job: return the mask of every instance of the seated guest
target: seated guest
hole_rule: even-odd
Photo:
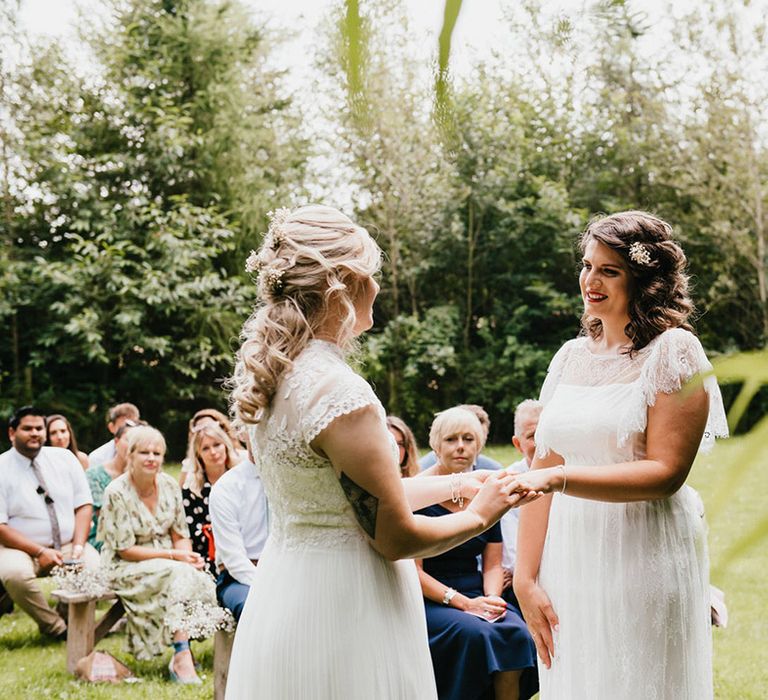
[[[128,422],[138,426],[140,419],[140,415],[138,407],[131,403],[121,403],[110,408],[107,414],[107,427],[110,433],[114,436],[122,425]],[[89,454],[89,466],[97,466],[106,462],[114,458],[116,450],[115,442],[113,438],[93,451]]]
[[[539,418],[544,405],[538,400],[529,399],[522,402],[516,407],[514,418],[514,434],[512,441],[515,447],[522,455],[521,459],[510,465],[507,469],[517,472],[524,472],[529,470],[535,454],[535,434]],[[502,566],[504,574],[504,596],[515,602],[512,586],[512,579],[516,558],[516,550],[519,519],[519,508],[512,508],[502,518],[500,522],[503,540],[503,547]]]
[[[411,430],[403,420],[399,417],[390,415],[386,419],[387,426],[397,445],[398,449],[398,461],[402,477],[409,477],[417,475],[420,471],[418,461],[418,454],[416,442],[413,434]]]
[[[98,553],[86,543],[91,514],[91,497],[81,464],[70,451],[57,447],[43,447],[46,434],[44,414],[33,407],[27,406],[16,411],[10,419],[8,433],[12,448],[0,456],[0,582],[13,602],[33,618],[43,634],[60,639],[66,637],[66,623],[58,613],[50,607],[36,578],[47,575],[54,566],[62,565],[65,560],[81,560],[87,568],[98,568]]]
[[[101,553],[102,561],[108,571],[112,587],[119,596],[126,610],[127,622],[126,628],[128,649],[136,658],[144,659],[163,653],[164,647],[172,642],[175,650],[169,665],[171,679],[183,683],[199,683],[189,646],[189,635],[186,629],[171,629],[166,621],[167,612],[180,598],[212,613],[218,609],[213,581],[203,570],[206,562],[192,548],[178,486],[173,478],[161,472],[166,446],[162,434],[154,428],[141,426],[128,431],[127,462],[126,472],[112,481],[105,490],[97,537],[103,544]]]
[[[484,437],[484,442],[487,441],[490,427],[490,420],[488,414],[481,406],[473,404],[465,404],[458,407],[472,412],[477,418],[482,426]],[[478,454],[473,469],[481,469],[498,470],[503,467],[499,462],[481,454]],[[419,460],[419,467],[421,471],[427,470],[435,465],[437,457],[434,451],[431,451]]]
[[[53,414],[46,417],[47,444],[51,446],[58,447],[70,450],[78,459],[84,469],[87,469],[89,465],[88,457],[86,453],[78,449],[76,437],[69,421],[65,416],[58,414]]]
[[[240,457],[240,461],[248,459],[248,454],[235,432],[228,417],[216,409],[206,408],[196,412],[189,421],[187,454],[189,455],[193,439],[196,432],[206,425],[217,425],[226,433]],[[179,485],[183,488],[189,486],[188,481],[194,469],[194,460],[188,456],[183,459],[179,476]]]
[[[116,455],[106,463],[89,468],[85,473],[91,493],[93,503],[92,522],[88,538],[88,542],[98,550],[101,550],[102,543],[96,537],[98,521],[101,508],[103,504],[103,495],[104,491],[111,481],[124,473],[127,463],[127,432],[135,427],[132,422],[128,422],[119,428],[115,434]]]
[[[255,465],[248,461],[243,461],[222,475],[211,490],[209,504],[211,522],[216,545],[215,558],[218,573],[217,584],[217,597],[221,605],[231,611],[235,619],[239,619],[255,574],[257,561],[261,556],[268,534],[266,498]]]
[[[505,700],[530,698],[537,691],[535,646],[518,609],[501,599],[503,576],[501,567],[502,541],[500,526],[496,524],[485,532],[441,555],[416,561],[425,604],[428,635],[438,694],[440,700],[470,700],[489,697]],[[475,414],[460,406],[437,414],[430,431],[430,445],[437,455],[437,474],[458,475],[470,471],[485,440],[485,433]],[[452,500],[422,509],[419,514],[435,517],[462,510],[468,502],[458,496]],[[482,559],[482,572],[478,570],[477,556]]]
[[[193,463],[193,472],[188,476],[186,485],[182,490],[183,503],[186,516],[186,521],[190,530],[193,550],[203,557],[210,572],[215,575],[216,569],[212,534],[210,525],[209,500],[211,488],[224,473],[243,460],[235,449],[228,435],[215,423],[206,423],[193,434],[188,459]]]

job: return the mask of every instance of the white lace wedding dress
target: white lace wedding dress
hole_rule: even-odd
[[[368,405],[376,406],[384,422],[384,410],[368,384],[351,370],[334,344],[313,340],[281,381],[268,417],[250,431],[259,471],[269,502],[270,534],[237,629],[227,683],[227,700],[316,700],[428,700],[436,697],[421,591],[413,560],[390,562],[378,554],[366,541],[342,490],[331,463],[311,450],[310,442],[336,418]],[[393,471],[397,455],[393,448]]]
[[[705,700],[712,697],[711,635],[706,537],[701,500],[693,489],[685,485],[673,496],[659,500],[627,503],[608,503],[554,494],[539,578],[559,618],[559,632],[555,633],[555,657],[549,671],[540,664],[541,700]],[[538,453],[544,455],[552,449],[563,457],[566,465],[605,465],[644,458],[647,414],[658,393],[678,392],[685,381],[711,367],[697,338],[687,331],[676,329],[664,332],[632,357],[593,355],[584,337],[567,342],[554,357],[542,390],[543,410],[536,435]],[[702,447],[710,447],[715,437],[728,435],[720,391],[713,376],[704,380],[711,408]]]

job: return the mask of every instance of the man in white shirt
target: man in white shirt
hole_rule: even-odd
[[[535,434],[543,405],[537,400],[528,399],[520,403],[516,409],[514,419],[514,435],[512,439],[513,444],[522,454],[522,458],[506,469],[516,472],[524,472],[529,470],[535,455]],[[512,594],[512,579],[516,558],[517,535],[519,523],[519,508],[512,508],[502,518],[500,522],[503,540],[502,565],[504,576],[504,584],[505,594]]]
[[[48,574],[53,567],[68,561],[79,561],[89,568],[98,568],[100,555],[86,542],[91,520],[91,494],[80,463],[71,451],[56,447],[43,447],[46,432],[43,413],[28,405],[16,411],[10,419],[8,432],[12,447],[0,456],[0,581],[12,600],[35,620],[43,634],[63,639],[66,634],[66,623],[56,611],[49,606],[36,578]]]
[[[110,433],[114,436],[121,427],[126,424],[139,425],[140,415],[138,407],[131,403],[122,403],[111,407],[107,413],[107,427]],[[89,466],[94,467],[103,464],[112,460],[116,455],[116,444],[114,439],[111,439],[88,454]]]
[[[252,462],[245,460],[223,474],[213,486],[209,498],[209,510],[214,538],[218,576],[217,581],[217,597],[221,605],[231,611],[238,621],[256,573],[256,565],[263,551],[268,532],[267,504],[261,481]]]

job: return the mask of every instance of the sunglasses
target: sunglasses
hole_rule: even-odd
[[[54,502],[46,490],[39,484],[36,490],[38,494],[43,496],[46,504],[53,504]]]

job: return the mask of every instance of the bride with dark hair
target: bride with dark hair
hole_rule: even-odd
[[[252,253],[246,267],[257,274],[260,304],[245,326],[233,381],[232,403],[239,420],[249,426],[249,436],[270,507],[270,534],[237,629],[227,686],[227,698],[427,699],[436,697],[418,576],[412,558],[441,553],[489,528],[512,506],[534,500],[538,494],[510,495],[511,476],[486,474],[482,487],[476,478],[400,479],[396,446],[387,429],[384,410],[368,384],[345,362],[355,337],[371,327],[381,252],[368,233],[334,208],[311,205],[292,212],[277,211],[259,253]],[[435,518],[413,515],[414,510],[453,497],[475,497],[465,511]]]
[[[688,321],[693,308],[687,293],[686,260],[667,223],[645,212],[629,211],[592,221],[581,238],[583,265],[579,280],[584,306],[583,335],[566,343],[554,356],[540,396],[544,406],[536,434],[537,453],[530,471],[518,477],[519,487],[552,493],[521,512],[514,589],[538,649],[542,700],[563,698],[704,700],[713,696],[708,568],[703,511],[698,494],[685,483],[699,447],[711,447],[715,437],[728,435],[720,391],[712,375],[686,388],[688,381],[704,376],[712,368]]]

